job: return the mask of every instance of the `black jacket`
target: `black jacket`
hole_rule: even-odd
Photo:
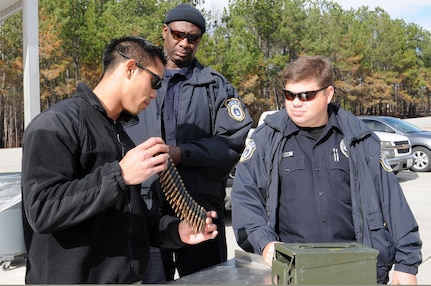
[[[119,163],[123,154],[134,145],[123,130],[122,125],[136,123],[136,118],[123,113],[117,122],[113,122],[107,115],[94,93],[83,84],[79,84],[74,97],[63,101],[36,117],[26,129],[23,142],[22,185],[24,232],[27,251],[26,283],[44,284],[49,283],[127,283],[139,281],[148,261],[150,240],[152,244],[158,245],[158,241],[166,242],[166,247],[178,247],[183,245],[178,236],[178,220],[170,217],[161,218],[158,214],[149,212],[139,195],[139,186],[126,186],[122,178]],[[160,229],[167,229],[163,232],[158,230],[160,221]]]
[[[244,147],[244,142],[252,123],[252,119],[245,105],[235,89],[222,75],[212,69],[201,64],[196,58],[192,64],[192,77],[182,83],[177,122],[176,139],[177,146],[181,146],[182,154],[182,161],[177,167],[183,179],[188,191],[195,200],[207,210],[216,210],[219,215],[223,215],[226,181],[227,176],[237,162]],[[157,98],[143,111],[139,115],[140,123],[125,130],[137,144],[153,136],[163,136],[161,116],[167,90],[167,82],[163,81],[162,87],[157,92]],[[144,195],[150,188],[154,192],[158,185],[149,180],[142,185]],[[151,120],[154,124],[144,124]]]
[[[352,206],[352,213],[356,238],[358,242],[379,250],[377,265],[378,283],[388,283],[388,273],[392,266],[399,271],[416,274],[422,260],[421,251],[422,244],[418,230],[418,226],[405,198],[396,176],[382,168],[380,157],[381,151],[380,140],[365,124],[350,113],[331,104],[330,106],[338,118],[344,137],[349,158]],[[286,110],[282,110],[274,114],[266,116],[265,123],[256,128],[237,167],[232,190],[232,224],[238,244],[245,250],[261,254],[266,244],[270,242],[279,240],[275,228],[277,221],[277,211],[279,191],[279,165],[286,139],[283,135],[284,128],[290,122]]]

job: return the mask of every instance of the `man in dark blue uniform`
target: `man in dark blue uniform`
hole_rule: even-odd
[[[421,261],[421,243],[416,222],[403,194],[397,179],[383,155],[378,137],[353,115],[331,103],[334,93],[333,70],[328,60],[322,57],[302,57],[288,65],[283,72],[286,109],[266,117],[265,122],[254,131],[237,167],[232,192],[232,211],[233,227],[238,243],[244,250],[261,254],[266,262],[271,265],[274,252],[274,244],[278,242],[306,243],[315,242],[349,242],[356,241],[379,250],[377,261],[377,283],[388,283],[388,274],[394,264],[393,284],[416,284],[416,274]]]
[[[186,246],[173,251],[163,249],[163,260],[167,274],[167,280],[172,280],[176,269],[181,277],[227,260],[227,249],[223,216],[226,181],[228,175],[239,159],[244,147],[245,139],[253,121],[242,100],[232,85],[219,73],[208,67],[203,66],[195,57],[201,39],[206,30],[205,20],[199,10],[187,4],[181,4],[167,12],[163,28],[164,49],[167,59],[162,87],[157,91],[157,97],[139,117],[141,124],[126,130],[137,144],[152,136],[161,136],[169,147],[169,154],[177,167],[188,191],[197,202],[206,209],[216,210],[219,216],[216,222],[219,233],[216,239],[191,247]],[[142,193],[147,196],[147,201],[164,214],[172,214],[171,208],[165,204],[158,205],[162,197],[158,180],[146,181],[142,186]],[[153,249],[153,260],[159,255],[157,249]],[[164,282],[160,280],[142,281],[148,283]]]

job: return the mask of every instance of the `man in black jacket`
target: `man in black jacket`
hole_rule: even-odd
[[[398,181],[381,150],[380,140],[363,122],[350,113],[331,103],[334,95],[334,71],[328,59],[318,56],[304,56],[288,64],[283,72],[285,103],[285,109],[266,117],[264,121],[253,133],[237,167],[232,190],[232,224],[238,244],[245,250],[261,254],[267,264],[271,266],[274,255],[275,244],[279,242],[298,243],[358,242],[378,250],[376,283],[388,283],[389,272],[394,265],[392,284],[416,284],[416,273],[422,260],[419,228],[404,196]]]
[[[205,20],[198,9],[186,4],[180,4],[169,11],[165,17],[162,33],[167,60],[164,73],[164,82],[157,92],[157,98],[138,116],[144,123],[150,118],[156,118],[155,124],[142,124],[126,130],[135,143],[140,143],[152,136],[161,136],[169,147],[169,153],[178,169],[191,196],[206,209],[216,210],[219,216],[216,222],[219,232],[217,238],[203,244],[183,247],[179,249],[171,250],[162,249],[167,280],[174,279],[175,268],[182,277],[227,260],[227,248],[223,215],[226,181],[227,176],[239,159],[244,146],[245,139],[252,123],[252,119],[245,105],[235,89],[220,73],[201,64],[195,56],[202,38],[206,30]],[[165,215],[173,212],[167,204],[157,205],[157,198],[161,197],[156,180],[149,180],[142,185],[144,194],[149,194],[153,196],[149,201]],[[142,281],[148,283],[163,282],[163,276],[161,280]],[[159,254],[156,248],[154,258]],[[157,271],[152,270],[152,276]]]
[[[127,37],[114,40],[105,48],[103,59],[103,77],[93,90],[80,82],[73,98],[64,100],[35,118],[26,129],[23,142],[22,187],[24,232],[27,251],[26,283],[46,284],[51,283],[132,283],[141,280],[147,264],[150,244],[176,248],[188,243],[195,244],[217,236],[216,226],[212,224],[211,217],[216,217],[216,212],[209,212],[205,231],[196,235],[190,226],[173,217],[162,216],[147,209],[139,193],[139,184],[167,168],[168,148],[161,138],[153,137],[135,147],[123,129],[124,125],[136,123],[136,115],[148,106],[161,84],[164,67],[163,51],[142,38]]]

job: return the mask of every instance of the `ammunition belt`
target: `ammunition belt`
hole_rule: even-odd
[[[168,166],[166,170],[160,173],[159,179],[161,183],[162,191],[167,201],[176,215],[176,216],[188,223],[197,232],[203,232],[205,228],[207,215],[206,210],[193,199],[188,192],[182,179],[171,158],[168,161]]]

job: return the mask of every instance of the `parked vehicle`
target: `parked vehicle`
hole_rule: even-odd
[[[426,172],[431,171],[431,132],[422,129],[404,120],[398,118],[387,116],[357,116],[362,120],[374,131],[378,131],[403,135],[409,138],[412,146],[412,153],[416,160],[410,170],[418,172]]]
[[[414,163],[414,157],[412,153],[411,143],[407,137],[402,135],[384,132],[374,131],[381,141],[381,149],[382,153],[386,158],[388,162],[392,168],[395,174],[402,170],[406,170],[412,167]]]
[[[21,192],[21,174],[18,172],[10,173],[6,172],[4,173],[0,173],[0,227],[1,231],[0,240],[0,268],[3,270],[9,270],[13,261],[26,256],[26,253],[22,223]]]

